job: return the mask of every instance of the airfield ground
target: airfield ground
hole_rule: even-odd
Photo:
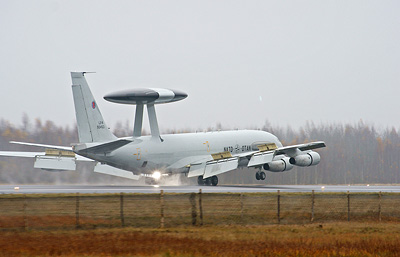
[[[172,228],[165,229],[135,228],[117,228],[86,230],[41,231],[15,232],[0,232],[0,256],[400,256],[400,224],[390,222],[376,223],[341,222],[339,223],[319,223],[303,225],[275,225],[253,226],[223,226]]]
[[[199,193],[131,194],[5,194],[0,197],[0,257],[5,256],[400,256],[400,193],[394,193],[303,193],[201,193],[201,199]]]

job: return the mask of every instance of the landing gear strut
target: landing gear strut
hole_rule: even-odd
[[[266,179],[266,175],[265,172],[261,171],[258,171],[256,174],[256,179],[259,180],[265,180]]]
[[[204,179],[203,180],[203,176],[199,176],[197,180],[199,186],[200,185],[205,185],[210,186],[208,185],[217,186],[218,182],[218,177],[216,176],[214,176]]]
[[[145,180],[145,184],[150,185],[156,185],[157,183],[157,182],[154,178],[148,177],[146,177]]]
[[[216,176],[212,176],[211,179],[211,185],[213,186],[217,186],[218,182],[218,177]]]
[[[203,176],[199,176],[197,180],[199,186],[200,185],[204,185],[205,183],[204,179],[203,181]]]

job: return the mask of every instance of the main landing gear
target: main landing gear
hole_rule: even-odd
[[[210,186],[208,185],[216,186],[218,183],[218,178],[217,176],[213,176],[205,179],[203,179],[203,176],[199,176],[197,182],[198,180],[198,185],[205,185]]]
[[[265,180],[266,179],[266,175],[265,172],[261,171],[258,171],[256,174],[256,179],[259,180]]]

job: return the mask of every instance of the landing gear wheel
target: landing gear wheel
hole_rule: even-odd
[[[218,182],[218,177],[216,176],[212,176],[211,179],[211,185],[213,186],[217,186]]]
[[[203,183],[208,186],[212,185],[211,184],[211,178],[207,178],[204,180],[202,181],[206,181]]]
[[[205,179],[204,181],[203,176],[199,176],[197,180],[198,184],[199,186],[200,184],[200,186],[205,184]]]
[[[257,172],[256,175],[255,175],[257,180],[260,180],[260,172]]]
[[[259,174],[260,180],[265,180],[266,179],[266,175],[265,172],[260,172],[260,176]]]

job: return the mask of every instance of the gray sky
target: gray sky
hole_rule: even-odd
[[[298,127],[304,125],[307,120],[318,123],[347,122],[354,123],[360,120],[382,127],[393,126],[400,129],[400,1],[176,1],[108,1],[2,0],[0,4],[0,82],[1,88],[0,117],[19,125],[24,111],[31,118],[49,119],[61,125],[73,125],[75,120],[69,71],[97,71],[86,76],[107,123],[112,129],[117,121],[133,120],[134,107],[106,102],[102,97],[109,92],[138,87],[163,87],[181,90],[189,94],[188,98],[180,102],[156,106],[161,129],[203,128],[214,127],[220,121],[224,127],[235,128],[261,127],[267,119],[275,125]]]

